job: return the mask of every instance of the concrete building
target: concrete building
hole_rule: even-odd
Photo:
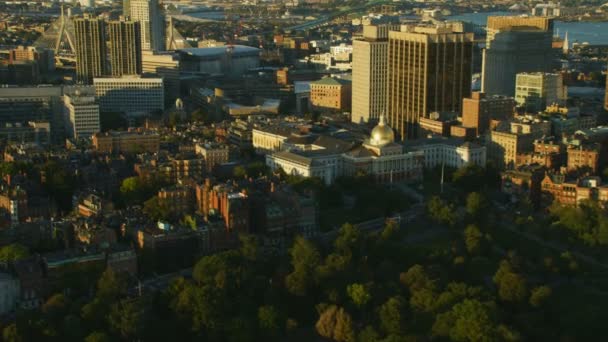
[[[195,153],[201,155],[205,161],[205,165],[207,172],[212,172],[215,166],[224,164],[228,163],[229,159],[229,148],[227,145],[209,142],[204,143],[195,145]]]
[[[54,50],[48,49],[44,49],[38,48],[31,46],[23,47],[25,46],[18,46],[18,47],[9,51],[9,63],[12,64],[16,62],[23,61],[34,61],[37,63],[40,73],[43,73],[55,70]]]
[[[39,145],[48,145],[51,141],[51,129],[49,121],[30,121],[25,123],[19,122],[11,123],[7,123],[3,125],[0,125],[0,139],[8,142],[19,143],[33,143]]]
[[[554,53],[552,49],[553,20],[545,17],[492,17],[488,18],[486,47],[483,51],[482,78],[482,91],[489,95],[499,95],[514,96],[515,88],[516,74],[524,72],[550,72]]]
[[[587,172],[593,175],[597,175],[599,171],[601,151],[601,144],[586,144],[588,145],[568,146],[567,151],[567,171],[572,172],[578,171]]]
[[[240,76],[250,69],[259,67],[260,63],[260,49],[254,47],[239,45],[234,45],[230,47],[222,46],[218,47],[196,48],[190,48],[180,49],[176,51],[179,56],[180,64],[180,70],[185,73],[206,74],[222,74],[232,76]]]
[[[352,86],[350,81],[346,80],[328,77],[310,83],[310,101],[313,108],[324,110],[350,111],[351,107]]]
[[[460,112],[461,108],[462,98],[469,97],[471,90],[473,40],[473,33],[467,33],[455,32],[453,28],[449,26],[426,27],[422,26],[402,26],[401,31],[390,31],[388,47],[387,108],[388,122],[397,132],[401,140],[417,138],[419,118],[426,117],[432,112],[444,112],[449,111]]]
[[[69,137],[77,139],[90,138],[95,133],[100,132],[100,116],[99,118],[100,107],[97,102],[93,90],[89,87],[81,87],[63,95],[64,114],[64,118],[66,126],[66,132]]]
[[[176,54],[168,52],[164,52],[142,51],[142,70],[146,75],[159,77],[163,78],[165,90],[165,96],[168,101],[172,102],[180,96],[180,75],[179,66],[180,64]]]
[[[64,126],[63,105],[62,99],[63,91],[63,87],[57,86],[37,86],[35,87],[0,87],[0,125],[11,125],[15,123],[21,123],[35,121],[46,121],[50,123],[51,133],[52,137],[58,139],[63,137]]]
[[[108,24],[108,32],[111,68],[111,75],[117,77],[125,75],[134,75],[142,73],[141,35],[141,31],[140,22],[125,19],[123,16],[117,21],[110,21]]]
[[[388,33],[389,29],[398,30],[398,25],[365,25],[363,28],[363,38],[358,40],[353,40],[352,58],[353,60],[352,103],[351,120],[355,123],[364,123],[371,120],[376,122],[386,109],[386,85],[388,65],[387,66],[388,59],[387,55],[388,51]]]
[[[545,110],[548,106],[565,104],[567,97],[567,90],[563,83],[562,74],[542,73],[537,73],[517,73],[516,78],[515,99],[518,105],[524,107],[527,112],[533,113]]]
[[[155,111],[162,111],[165,107],[164,87],[162,78],[145,78],[137,76],[125,76],[118,78],[95,78],[93,82],[101,111],[106,112],[124,112],[128,114],[143,112],[147,113]]]
[[[140,21],[141,37],[141,50],[164,51],[165,47],[165,19],[162,13],[162,8],[157,0],[130,0],[130,16],[133,21]]]
[[[402,145],[394,143],[394,133],[381,116],[379,124],[372,131],[370,137],[359,147],[354,148],[350,145],[331,137],[319,137],[326,142],[309,148],[304,151],[294,150],[275,152],[266,156],[266,164],[273,170],[281,169],[288,174],[319,178],[327,184],[332,184],[339,176],[353,176],[359,173],[367,174],[382,182],[389,182],[395,180],[420,180],[422,175],[423,161],[423,153],[415,151],[406,151]]]
[[[261,154],[265,154],[279,151],[283,149],[283,143],[296,131],[285,127],[268,125],[270,126],[256,127],[252,128],[252,143],[256,153]]]
[[[499,95],[488,96],[484,93],[478,92],[473,92],[471,98],[463,98],[462,111],[462,125],[465,127],[475,128],[478,136],[490,129],[490,124],[491,120],[507,120],[513,117],[515,106],[515,101],[513,98]]]
[[[460,168],[469,165],[485,166],[487,161],[486,147],[459,139],[455,138],[445,138],[441,137],[439,138],[415,140],[406,142],[405,147],[409,150],[422,152],[423,158],[424,168],[433,168],[444,165],[453,168]]]
[[[100,152],[105,153],[143,153],[141,152],[156,153],[159,151],[160,137],[158,133],[149,131],[129,131],[127,132],[112,131],[104,133],[97,133],[93,135],[92,142],[95,149]]]
[[[517,156],[533,150],[535,140],[545,136],[549,136],[551,132],[551,126],[550,122],[537,120],[533,121],[525,120],[521,120],[502,125],[497,130],[493,130],[487,135],[488,159],[492,160],[497,166],[502,168],[511,169],[515,167],[517,163]]]
[[[106,44],[105,21],[99,18],[95,18],[87,14],[82,18],[77,18],[73,20],[75,35],[76,65],[76,71],[78,82],[86,84],[91,84],[94,77],[99,77],[105,75],[106,71]]]

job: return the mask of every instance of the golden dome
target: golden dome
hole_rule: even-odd
[[[371,132],[370,141],[371,145],[380,146],[395,142],[394,141],[394,132],[390,126],[386,125],[385,120],[383,115],[382,115],[378,124]]]

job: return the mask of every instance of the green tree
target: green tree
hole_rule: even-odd
[[[485,213],[487,206],[487,200],[483,195],[478,192],[472,192],[467,195],[466,202],[466,208],[467,214],[471,217],[475,219],[479,219]]]
[[[384,332],[389,335],[398,335],[402,333],[403,325],[403,319],[402,314],[404,307],[404,300],[400,297],[390,297],[379,309],[378,313],[381,327]]]
[[[360,308],[364,307],[370,300],[371,296],[368,290],[364,284],[354,283],[347,286],[347,293],[350,298],[355,305]]]
[[[108,320],[111,330],[118,334],[126,340],[133,340],[138,334],[138,333],[143,326],[142,311],[137,304],[137,303],[131,300],[122,300],[115,304],[113,304],[109,315]]]
[[[3,331],[3,341],[10,342],[20,342],[25,340],[20,336],[16,323],[12,323],[4,328]]]
[[[423,266],[416,264],[409,268],[407,272],[400,274],[400,281],[409,288],[410,292],[412,293],[422,289],[428,289],[435,290],[435,282],[427,273]]]
[[[0,248],[0,262],[4,263],[8,262],[12,262],[27,258],[29,255],[28,249],[24,246],[18,243],[14,243]]]
[[[471,254],[476,254],[480,252],[483,235],[477,227],[476,225],[468,225],[465,230],[464,233],[465,247],[466,245],[467,251]]]
[[[318,334],[326,338],[341,342],[349,342],[354,341],[355,336],[353,326],[352,318],[345,310],[334,305],[331,305],[322,312],[315,326]]]
[[[279,312],[274,306],[267,305],[258,308],[258,324],[263,333],[267,338],[274,339],[279,335],[281,331],[281,327],[284,323],[284,320],[281,319]]]
[[[174,217],[174,213],[169,207],[165,201],[157,196],[155,196],[144,202],[143,212],[149,217],[153,220],[158,221],[171,221]]]
[[[456,222],[456,214],[453,205],[447,204],[437,196],[433,196],[427,203],[427,211],[430,218],[439,223],[448,225],[453,226]]]
[[[127,286],[126,281],[123,276],[115,273],[112,269],[108,267],[102,274],[97,283],[97,297],[104,300],[108,300],[115,299],[122,295],[126,294]]]
[[[293,294],[300,296],[305,295],[307,291],[314,283],[314,272],[320,262],[321,258],[320,254],[311,242],[300,236],[297,236],[293,245],[289,252],[291,257],[291,263],[293,267],[293,272],[286,277],[286,285],[288,290]]]
[[[360,250],[362,246],[363,238],[361,233],[359,229],[355,226],[348,223],[341,226],[338,236],[335,241],[335,246],[336,250],[339,254],[346,255],[350,255],[354,254]]]
[[[510,262],[503,260],[500,264],[498,269],[494,275],[493,279],[498,288],[498,293],[501,300],[509,302],[522,302],[527,298],[528,292],[526,281],[524,277],[517,273],[515,271]]]
[[[245,168],[245,167],[238,165],[240,166],[236,166],[233,170],[233,175],[235,178],[239,178],[241,179],[246,177],[247,176],[247,172]]]
[[[532,306],[537,308],[542,306],[545,302],[546,303],[549,298],[552,294],[552,291],[550,287],[546,286],[540,286],[535,288],[531,291],[530,301],[529,299],[529,301]]]
[[[489,305],[481,303],[478,300],[467,299],[457,304],[450,310],[444,313],[437,315],[432,328],[433,335],[449,338],[454,341],[494,341],[498,339],[498,328],[496,323],[495,312]]]
[[[95,331],[90,334],[85,338],[85,342],[109,342],[112,340],[106,333],[99,331]]]

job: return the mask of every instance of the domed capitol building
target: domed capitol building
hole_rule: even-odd
[[[339,176],[353,176],[359,174],[366,174],[372,176],[381,182],[387,182],[401,180],[421,180],[424,163],[424,153],[420,151],[405,151],[402,145],[395,143],[395,137],[392,128],[385,123],[384,117],[381,117],[379,124],[372,131],[369,138],[362,145],[355,147],[348,145],[337,143],[335,138],[325,137],[320,137],[306,146],[294,149],[294,145],[285,144],[289,149],[266,155],[266,164],[273,170],[280,168],[289,174],[300,175],[306,177],[319,177],[329,185]]]
[[[358,145],[327,135],[304,135],[285,132],[280,126],[257,127],[253,132],[253,146],[258,153],[266,154],[266,164],[273,170],[281,169],[288,174],[320,178],[327,184],[333,183],[336,178],[343,176],[353,176],[363,174],[373,176],[378,182],[409,181],[415,182],[422,180],[424,168],[432,168],[444,165],[448,167],[458,168],[471,164],[486,165],[486,147],[456,138],[437,137],[396,143],[393,129],[386,124],[384,116],[381,116],[378,125],[373,128],[369,137],[362,144]]]

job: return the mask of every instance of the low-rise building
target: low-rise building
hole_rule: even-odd
[[[138,76],[128,75],[117,78],[94,78],[93,82],[98,100],[100,110],[104,112],[124,112],[129,114],[133,113],[161,111],[165,109],[165,103],[163,78],[145,78]]]
[[[63,99],[65,126],[68,137],[77,139],[90,138],[95,133],[99,132],[101,128],[100,123],[100,107],[97,102],[95,97],[90,88],[79,88],[68,94],[64,94]]]
[[[601,146],[598,144],[586,144],[584,145],[575,146],[569,145],[567,151],[567,169],[569,172],[578,170],[585,171],[593,175],[597,175],[599,170]]]
[[[524,165],[512,170],[507,170],[501,174],[501,188],[502,192],[510,196],[511,202],[516,202],[520,200],[526,199],[530,201],[534,208],[538,208],[540,204],[541,194],[541,183],[545,174],[544,167],[537,164],[531,164],[529,165]]]
[[[212,171],[216,165],[220,165],[228,163],[230,151],[228,146],[224,144],[215,143],[211,142],[206,142],[195,145],[195,150],[196,154],[201,155],[204,159],[207,173],[212,172]]]
[[[320,80],[310,83],[310,99],[311,105],[315,108],[323,110],[328,110],[349,111],[351,107],[351,82],[347,80],[327,77]]]
[[[271,125],[252,128],[252,143],[256,153],[261,154],[265,154],[279,151],[283,149],[282,145],[291,135],[295,130],[283,126]]]
[[[433,139],[425,139],[417,141],[405,142],[406,148],[423,153],[424,163],[424,167],[429,168],[434,168],[442,165],[454,168],[460,168],[469,165],[474,165],[485,166],[487,161],[486,151],[486,147],[470,142],[466,142],[460,139],[452,138],[437,138]]]
[[[131,130],[126,132],[112,131],[94,134],[92,140],[93,145],[97,151],[105,153],[141,153],[145,152],[152,153],[156,153],[159,151],[160,141],[160,137],[158,133],[150,131],[139,131]]]

